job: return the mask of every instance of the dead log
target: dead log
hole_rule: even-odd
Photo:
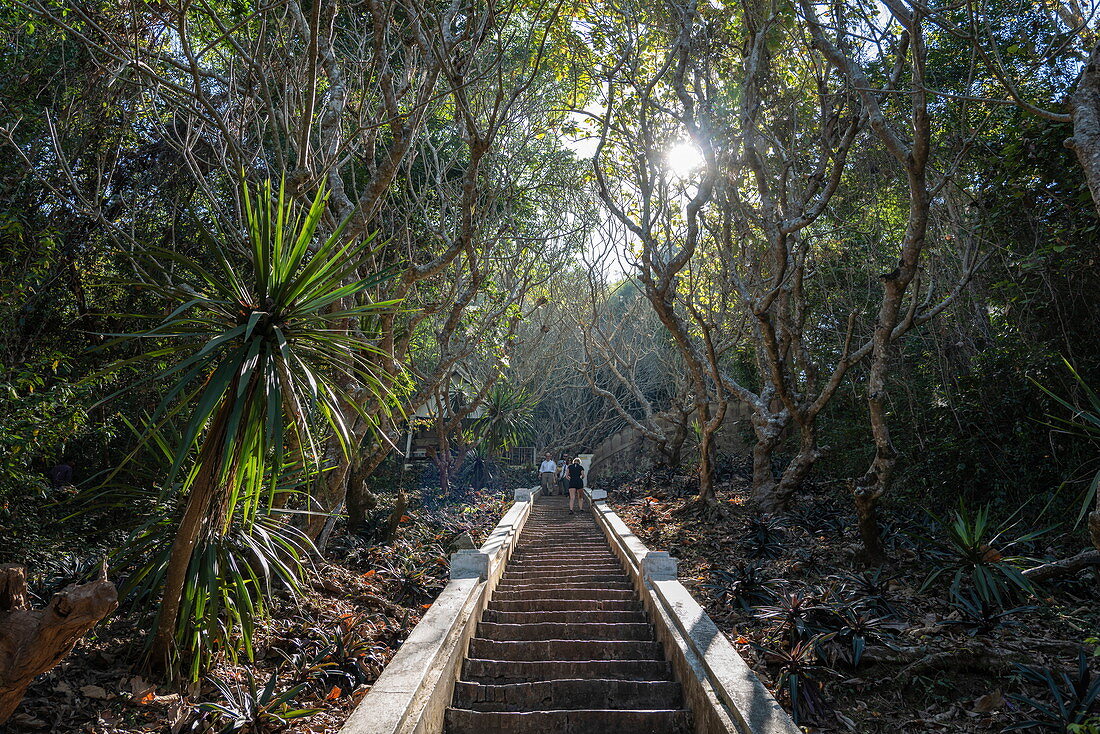
[[[25,570],[22,566],[4,565],[0,567],[0,724],[6,722],[22,699],[26,689],[36,676],[51,669],[67,655],[82,636],[117,607],[117,592],[114,585],[104,578],[82,585],[71,585],[56,594],[44,608],[35,610],[27,603]]]
[[[1089,566],[1100,566],[1100,550],[1087,550],[1072,557],[1048,563],[1032,568],[1023,571],[1023,575],[1031,581],[1040,582],[1077,572]]]

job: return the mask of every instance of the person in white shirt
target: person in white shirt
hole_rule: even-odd
[[[540,480],[543,496],[549,496],[554,494],[554,489],[557,482],[558,468],[550,453],[546,453],[539,467],[540,476]]]

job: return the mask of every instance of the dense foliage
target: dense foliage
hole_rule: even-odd
[[[903,617],[881,576],[920,545],[928,567],[903,571],[968,635],[987,636],[1059,597],[1033,574],[1091,579],[1100,543],[1100,51],[1095,2],[831,2],[412,0],[162,3],[27,0],[0,10],[0,560],[29,566],[34,594],[93,577],[103,559],[121,590],[129,656],[168,678],[199,680],[220,666],[243,666],[240,686],[216,679],[194,722],[260,732],[315,715],[295,699],[367,685],[384,656],[343,622],[269,672],[257,650],[274,624],[271,611],[307,595],[323,563],[401,541],[410,518],[531,480],[526,455],[595,453],[600,474],[685,496],[682,516],[738,538],[737,560],[707,570],[705,595],[767,632],[755,643],[777,689],[802,721],[834,723],[825,694],[837,670],[863,670],[868,646],[890,647]],[[1094,661],[1086,655],[1073,675],[1021,663],[1012,680],[1047,688],[1009,697],[1036,712],[1018,728],[1095,727]],[[843,537],[851,535],[854,568],[827,569],[798,589],[770,572],[802,537]],[[427,559],[356,569],[388,578],[391,606],[431,601]],[[629,496],[646,528],[662,524],[649,500]],[[731,520],[730,492],[755,514]]]

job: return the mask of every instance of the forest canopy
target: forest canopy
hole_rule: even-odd
[[[848,556],[805,582],[821,585],[841,572],[922,574],[919,590],[981,617],[985,635],[1023,607],[1054,619],[1087,587],[1092,600],[1055,633],[1067,645],[1096,644],[1100,505],[1100,5],[1072,0],[920,3],[909,0],[381,0],[179,1],[15,0],[0,8],[0,560],[24,568],[40,607],[69,582],[105,583],[119,594],[96,611],[142,675],[187,686],[233,666],[259,665],[280,605],[313,592],[319,567],[344,564],[363,579],[397,543],[415,568],[396,569],[375,638],[409,625],[438,587],[424,584],[460,529],[477,533],[511,489],[536,483],[536,456],[594,454],[592,477],[630,508],[657,493],[676,507],[638,523],[729,534],[750,514],[759,532],[790,538],[797,517],[828,507]],[[776,684],[788,709],[823,728],[841,720]],[[697,558],[700,579],[734,571],[733,554]],[[1065,725],[1100,727],[1099,691]],[[939,544],[942,569],[905,545],[916,535]],[[30,672],[10,706],[0,694],[1,725],[41,667]],[[373,680],[367,665],[335,699]],[[18,679],[0,660],[0,685]]]

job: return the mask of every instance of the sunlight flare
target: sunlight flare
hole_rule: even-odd
[[[690,175],[704,165],[704,158],[702,153],[693,142],[685,140],[678,143],[668,150],[665,155],[665,166],[674,176],[682,178]]]

